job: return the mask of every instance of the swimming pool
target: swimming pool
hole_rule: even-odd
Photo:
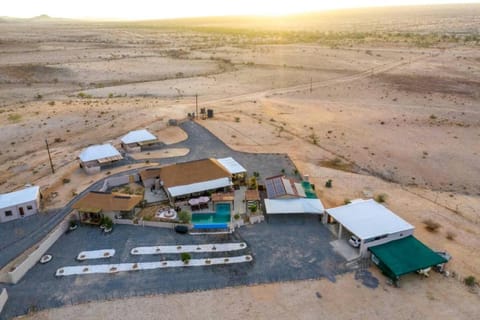
[[[231,207],[229,203],[220,203],[215,205],[215,213],[192,213],[192,224],[196,225],[209,224],[225,224],[230,222],[231,212]]]

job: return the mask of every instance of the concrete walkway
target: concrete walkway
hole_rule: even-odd
[[[245,249],[247,247],[246,243],[242,242],[243,243],[224,243],[210,244],[188,245],[166,246],[158,246],[136,247],[132,249],[130,253],[133,255],[160,254],[169,253],[198,252],[223,252],[239,250]]]
[[[222,265],[250,262],[254,259],[249,255],[243,255],[241,256],[227,257],[200,259],[190,259],[187,264],[181,260],[176,260],[152,262],[126,263],[114,264],[91,265],[79,266],[68,266],[61,268],[56,271],[56,276],[62,276],[75,275],[115,273],[120,272],[143,270],[148,270],[166,268],[203,266]]]

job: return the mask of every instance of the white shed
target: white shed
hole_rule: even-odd
[[[342,238],[343,229],[347,229],[352,234],[361,240],[360,249],[360,254],[364,254],[367,248],[403,238],[412,235],[414,230],[413,226],[385,207],[372,199],[367,200],[356,200],[349,204],[326,210],[325,223],[331,217],[339,224],[338,231],[338,238]]]
[[[32,215],[37,213],[40,206],[40,192],[38,186],[27,187],[27,188],[9,193],[4,194],[0,194],[0,223],[5,222]]]
[[[102,145],[95,145],[88,147],[82,151],[80,155],[79,154],[80,165],[86,172],[90,174],[99,172],[102,165],[109,164],[119,160],[124,159],[123,158],[117,149],[110,144],[104,144]]]
[[[121,138],[121,144],[123,149],[127,152],[140,152],[142,146],[149,145],[153,144],[157,142],[157,137],[145,129],[131,131]]]

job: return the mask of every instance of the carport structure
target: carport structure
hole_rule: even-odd
[[[337,236],[340,240],[342,237],[343,229],[347,229],[350,233],[360,239],[359,254],[363,255],[369,252],[366,250],[370,247],[386,243],[412,235],[414,230],[413,226],[379,203],[372,199],[366,200],[358,199],[349,204],[331,209],[326,209],[326,214],[323,221],[326,222],[332,219],[339,223]]]
[[[382,271],[383,273],[394,281],[398,281],[399,277],[406,274],[447,262],[445,258],[439,255],[413,236],[409,236],[404,238],[369,248],[372,253],[371,259]]]

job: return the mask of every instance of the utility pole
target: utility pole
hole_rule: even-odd
[[[195,95],[196,103],[196,118],[198,121],[198,94]]]
[[[49,140],[45,139],[46,146],[49,158],[49,160],[51,168],[52,174],[56,173],[55,172],[53,165],[51,156],[49,148],[48,141]]]

